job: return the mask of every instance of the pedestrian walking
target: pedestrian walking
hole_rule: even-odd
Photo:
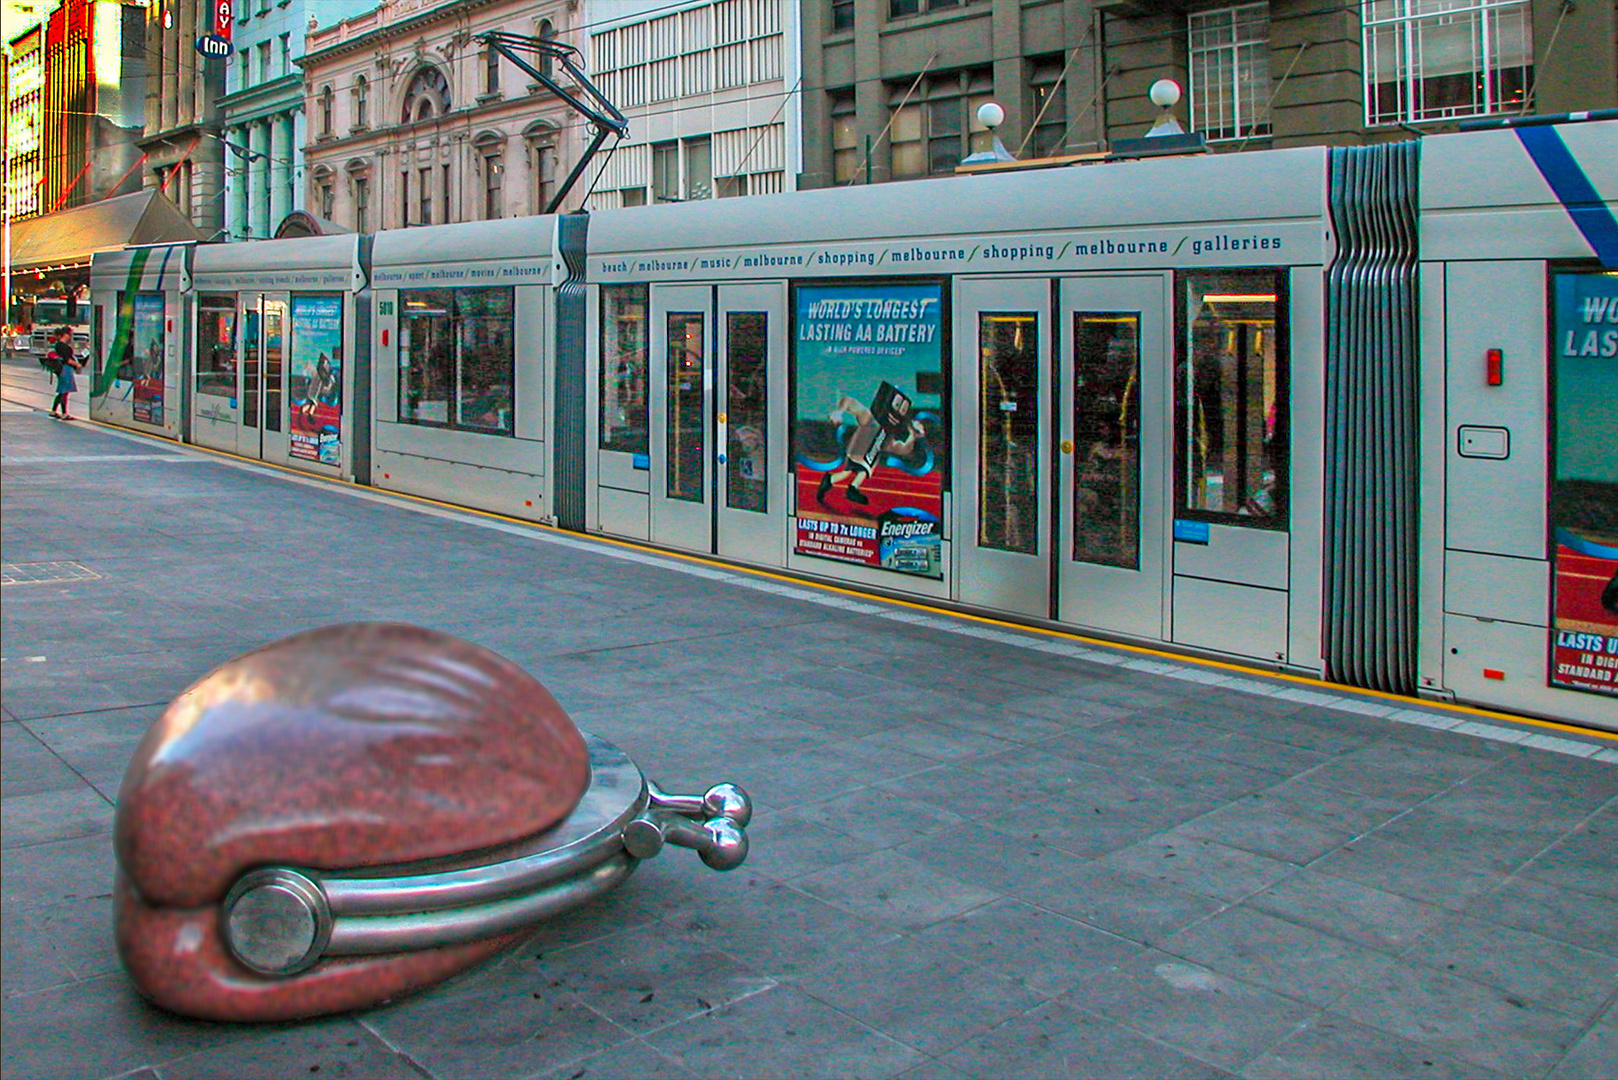
[[[75,373],[83,368],[83,364],[73,353],[71,328],[63,327],[56,332],[57,339],[52,351],[53,367],[56,373],[55,396],[51,411],[52,416],[64,420],[71,419],[68,407],[68,396],[77,389]]]

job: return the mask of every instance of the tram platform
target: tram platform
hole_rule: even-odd
[[[1618,1063],[1618,749],[1612,736],[1374,695],[977,620],[357,490],[41,413],[8,376],[0,432],[3,593],[3,1074],[23,1080],[346,1077],[1171,1078],[1431,1077],[1596,1080]],[[751,858],[738,871],[716,875],[682,852],[650,860],[614,892],[543,926],[521,946],[430,990],[363,1012],[299,1024],[227,1025],[179,1019],[144,1004],[118,966],[110,928],[113,803],[134,745],[172,697],[216,664],[301,629],[350,620],[403,620],[460,635],[509,657],[544,681],[581,727],[615,742],[670,791],[734,780],[755,797]]]

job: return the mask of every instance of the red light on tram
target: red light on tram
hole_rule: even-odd
[[[1503,385],[1503,355],[1502,350],[1495,348],[1486,351],[1486,377],[1487,385],[1497,387]]]
[[[1484,668],[1483,673],[1484,677],[1488,679],[1504,681],[1505,677],[1504,670]]]
[[[385,349],[388,345],[389,339],[389,332],[387,328],[383,328],[381,331],[381,344]]]

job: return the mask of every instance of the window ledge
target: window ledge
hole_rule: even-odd
[[[494,91],[475,96],[474,100],[479,105],[485,105],[503,100],[504,96],[502,92],[498,91]]]

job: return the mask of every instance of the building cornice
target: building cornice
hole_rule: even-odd
[[[341,22],[327,29],[312,31],[306,36],[306,44],[312,50],[293,62],[306,71],[329,60],[399,38],[437,22],[457,19],[469,12],[497,4],[509,2],[509,0],[461,0],[461,2],[448,2],[396,21],[387,21],[383,13],[387,5]],[[320,37],[335,33],[361,20],[376,20],[376,28],[362,30],[354,36],[322,48],[313,46]]]
[[[226,117],[226,124],[257,119],[274,114],[302,108],[304,99],[302,74],[291,74],[226,95],[218,99],[217,104]]]

